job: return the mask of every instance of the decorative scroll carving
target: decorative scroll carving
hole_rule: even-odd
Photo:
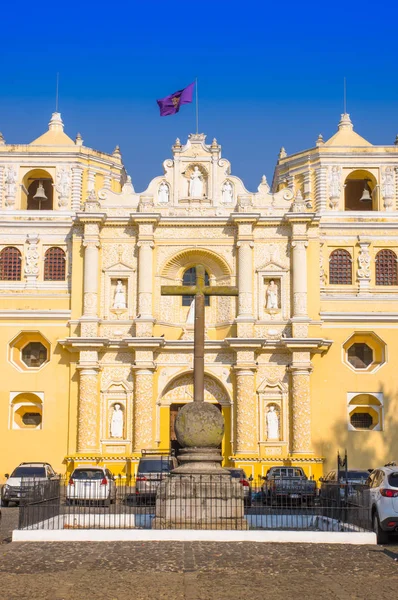
[[[382,181],[381,190],[383,198],[385,210],[392,210],[394,205],[395,191],[395,180],[394,171],[392,167],[386,167],[382,176]]]
[[[16,168],[12,165],[5,168],[5,206],[8,208],[14,208],[16,199],[17,187],[17,172]]]
[[[254,375],[252,371],[248,370],[237,370],[236,375],[237,403],[236,407],[237,411],[236,440],[236,452],[257,453],[258,449],[257,446],[258,436],[256,422],[257,424],[257,396],[254,389]]]
[[[97,432],[98,430],[98,379],[96,370],[80,370],[79,402],[78,423],[78,437],[77,450],[78,452],[98,450]]]
[[[293,426],[293,436],[292,451],[295,453],[305,453],[311,451],[311,418],[310,395],[310,379],[308,371],[292,371],[292,404]]]
[[[333,210],[338,210],[339,206],[340,199],[341,193],[341,167],[337,166],[333,166],[329,173],[329,192],[330,208]]]
[[[25,275],[28,281],[32,282],[37,280],[37,277],[39,273],[39,263],[40,255],[38,250],[38,246],[39,236],[36,234],[27,234],[27,247],[25,257]]]
[[[57,173],[57,179],[56,183],[55,188],[58,194],[58,204],[60,208],[65,208],[68,206],[68,202],[71,189],[71,175],[70,171],[65,168],[61,168]]]
[[[146,448],[152,448],[152,439],[153,407],[153,372],[146,370],[137,370],[135,374],[134,414],[133,424],[134,434],[134,445],[136,452]]]

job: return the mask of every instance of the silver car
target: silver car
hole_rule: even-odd
[[[158,485],[164,478],[168,476],[170,472],[178,466],[177,459],[173,456],[158,454],[152,454],[150,455],[145,455],[140,459],[137,472],[135,492],[137,503],[151,503],[156,497],[156,493]]]
[[[77,467],[73,472],[69,480],[66,493],[66,500],[68,504],[84,502],[101,503],[104,505],[108,505],[116,501],[117,490],[115,481],[113,476],[109,469],[100,467]]]

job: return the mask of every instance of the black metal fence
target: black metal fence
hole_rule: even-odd
[[[346,532],[367,531],[371,529],[369,511],[360,485],[349,496],[340,483],[329,487],[327,493],[317,489],[314,482],[307,481],[291,483],[282,479],[271,484],[261,478],[256,480],[237,480],[225,475],[193,476],[167,474],[155,480],[144,480],[139,478],[85,481],[75,481],[60,479],[47,482],[39,481],[25,482],[20,493],[19,529],[130,529],[134,528],[151,529],[257,529],[342,531]]]

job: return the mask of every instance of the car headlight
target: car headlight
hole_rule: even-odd
[[[1,491],[5,491],[4,492],[9,490],[10,489],[10,485],[6,484],[3,486],[3,490]]]

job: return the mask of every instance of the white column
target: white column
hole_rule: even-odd
[[[139,249],[138,272],[138,311],[141,318],[152,318],[152,299],[153,277],[153,253],[154,243],[150,241],[139,241],[138,244]]]
[[[0,166],[0,211],[3,207],[3,199],[4,181],[4,167],[2,166]]]
[[[254,373],[253,369],[247,368],[240,368],[235,366],[236,378],[236,438],[236,453],[245,454],[249,454],[258,453],[257,401],[257,397],[254,384]]]
[[[238,312],[238,317],[249,317],[253,318],[253,297],[252,299],[253,281],[252,252],[253,244],[252,242],[244,241],[239,241],[237,245],[238,247],[238,285],[239,289]]]
[[[307,261],[306,248],[308,244],[306,240],[292,240],[292,259],[293,281],[293,317],[303,317],[307,316]]]
[[[73,211],[79,211],[82,203],[82,186],[83,172],[83,168],[79,166],[74,166],[76,167],[72,167],[72,196],[71,207]]]
[[[292,391],[291,395],[292,403],[292,431],[293,435],[292,440],[292,454],[307,454],[312,452],[311,437],[311,412],[310,389],[310,368],[305,368],[295,367],[293,361],[292,372]]]
[[[87,174],[87,193],[89,194],[90,192],[95,190],[95,180],[96,174],[94,170],[90,169],[88,169]]]
[[[107,190],[111,190],[112,180],[112,174],[110,173],[106,173],[104,177],[104,179],[103,188]]]
[[[136,452],[141,452],[142,449],[149,449],[153,448],[153,413],[154,409],[153,394],[153,371],[150,369],[137,369],[135,372],[134,410],[133,424],[134,438],[134,448]]]
[[[84,316],[97,316],[98,296],[98,272],[99,250],[99,241],[88,240],[84,242],[85,249],[84,256]]]
[[[80,368],[79,391],[78,424],[77,452],[95,452],[99,451],[99,408],[98,403],[99,399],[98,380],[98,369],[92,368]]]
[[[319,167],[316,171],[316,183],[315,187],[316,209],[318,211],[322,210],[326,210],[327,206],[327,167]]]

